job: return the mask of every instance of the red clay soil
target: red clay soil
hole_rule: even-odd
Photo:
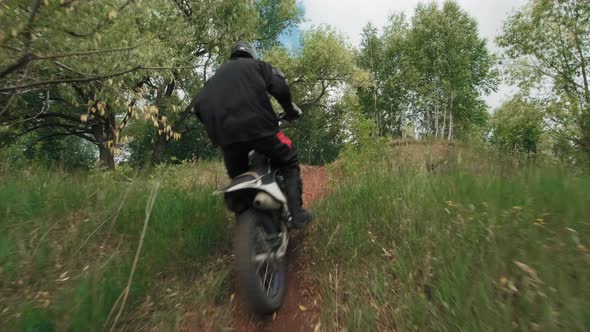
[[[266,317],[261,317],[250,312],[241,298],[236,302],[234,324],[235,330],[244,332],[257,331],[313,331],[319,319],[318,295],[313,281],[304,279],[305,262],[309,263],[310,257],[306,257],[302,249],[305,244],[303,233],[291,232],[287,255],[288,263],[287,292],[285,300],[280,310],[272,316]],[[326,193],[328,179],[326,169],[322,167],[302,166],[303,192],[304,205],[307,206],[319,199]]]

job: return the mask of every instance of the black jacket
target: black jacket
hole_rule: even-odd
[[[291,93],[282,73],[265,62],[248,58],[234,58],[222,65],[211,79],[206,83],[201,92],[193,101],[191,105],[199,118],[205,125],[209,136],[214,143],[224,146],[234,143],[248,141],[277,134],[279,130],[277,117],[272,107],[268,93],[274,96],[289,116],[296,116],[296,112],[293,108],[292,103]]]

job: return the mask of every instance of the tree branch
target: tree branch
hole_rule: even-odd
[[[78,37],[83,38],[92,36],[98,32],[101,28],[103,28],[110,19],[108,15],[100,21],[98,25],[89,32],[85,33],[78,33],[73,31],[67,30],[65,30],[66,33],[74,37]],[[122,6],[121,5],[117,11],[118,12],[122,11],[124,9],[133,2],[135,1],[133,0],[128,0]]]
[[[91,50],[83,51],[68,53],[52,55],[44,55],[46,56],[38,55],[32,55],[34,60],[49,60],[61,58],[81,56],[109,53],[113,53],[129,51],[136,49],[138,46],[136,46],[117,48],[97,50]]]
[[[31,60],[31,55],[29,51],[32,40],[32,32],[34,19],[37,13],[40,6],[41,2],[40,0],[32,0],[30,5],[31,11],[26,25],[24,29],[23,38],[23,42],[24,46],[22,55],[16,62],[6,67],[0,71],[0,79],[15,71],[27,65]]]
[[[9,98],[5,106],[0,111],[0,117],[8,110],[14,99],[16,95],[17,94],[12,94]]]
[[[325,81],[321,81],[322,89],[319,95],[312,99],[304,101],[300,104],[300,107],[304,107],[311,106],[319,102],[323,96],[327,93],[327,88],[328,88],[324,82]]]
[[[8,125],[8,129],[9,128],[14,125],[20,123],[36,119],[37,118],[48,110],[49,110],[49,101],[50,99],[49,90],[48,88],[46,95],[45,103],[44,104],[40,112],[35,115],[35,116],[29,118],[21,119],[20,119]],[[11,95],[14,96],[16,95]]]
[[[31,149],[34,145],[44,140],[46,140],[52,138],[66,136],[76,136],[86,140],[91,143],[97,145],[99,144],[91,137],[84,135],[84,132],[66,132],[64,133],[56,133],[44,136],[36,140],[27,148],[27,150]]]
[[[80,83],[91,82],[115,77],[120,76],[136,71],[143,69],[147,69],[140,66],[137,66],[123,71],[101,76],[92,76],[85,78],[78,78],[60,79],[43,81],[30,83],[17,86],[6,87],[0,88],[0,93],[12,92],[47,86],[60,84],[67,83]]]
[[[44,128],[59,127],[68,130],[72,130],[79,129],[74,126],[66,125],[68,124],[52,123],[42,123],[29,128],[19,133],[12,135],[13,138],[16,138],[21,137],[36,130]],[[88,131],[80,131],[78,132],[91,133]],[[7,143],[2,145],[3,146],[7,145]]]
[[[94,144],[97,144],[96,140],[89,136],[84,134],[90,134],[89,129],[83,130],[75,130],[78,128],[62,124],[48,123],[29,128],[24,131],[14,135],[8,135],[9,138],[15,139],[23,136],[36,130],[44,128],[56,127],[60,127],[68,131],[65,132],[60,132],[48,135],[45,136],[35,141],[32,145],[33,145],[45,139],[53,137],[74,135],[83,138],[88,141]],[[0,147],[1,149],[13,143],[7,139],[3,139],[3,143]]]
[[[90,77],[91,75],[86,74],[76,70],[58,61],[54,61],[54,62],[57,66],[62,68],[80,75],[86,77]]]
[[[126,126],[133,113],[133,108],[136,102],[136,100],[134,100],[129,104],[128,109],[128,110],[125,116],[119,125],[117,129],[119,130],[117,131],[122,131]]]
[[[39,118],[60,118],[66,120],[68,120],[74,122],[81,122],[80,118],[71,115],[56,113],[45,113],[38,116],[36,117]]]
[[[182,112],[180,117],[176,122],[173,127],[173,131],[177,131],[177,130],[191,114],[196,114],[192,111],[197,106],[198,96],[195,96],[185,110]]]
[[[192,10],[188,1],[184,0],[174,0],[174,1],[179,9],[182,11],[186,18],[191,18],[192,14]]]
[[[0,71],[0,78],[3,78],[8,75],[27,65],[31,60],[32,59],[32,55],[28,53],[25,53],[21,55],[21,56],[16,62],[4,68]]]
[[[61,6],[64,7],[66,7],[79,0],[64,0],[61,2]]]
[[[29,91],[32,89],[42,87],[68,83],[84,83],[93,82],[116,77],[140,70],[168,70],[191,69],[198,67],[199,66],[179,67],[153,67],[135,66],[135,67],[122,71],[110,74],[98,76],[90,76],[86,74],[78,72],[78,73],[87,77],[83,78],[75,78],[59,79],[36,82],[14,86],[0,88],[0,93],[9,93],[20,92],[24,90]],[[66,66],[65,68],[77,72],[74,70]]]

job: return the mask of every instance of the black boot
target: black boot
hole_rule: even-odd
[[[292,218],[291,222],[293,226],[298,229],[304,229],[314,218],[314,214],[310,211],[307,210],[302,207],[302,183],[298,166],[294,172],[283,172],[287,174],[283,174],[287,199]]]
[[[292,226],[300,230],[305,228],[309,223],[315,219],[315,215],[313,212],[302,208],[297,211],[298,212],[292,213]]]

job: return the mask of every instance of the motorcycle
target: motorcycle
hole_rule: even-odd
[[[239,284],[249,304],[254,311],[260,314],[269,314],[278,310],[283,302],[286,292],[287,261],[285,256],[288,244],[288,232],[291,228],[291,218],[285,192],[285,187],[282,175],[273,167],[267,157],[255,151],[250,151],[249,156],[249,171],[234,178],[228,186],[216,193],[223,194],[227,207],[236,214],[237,224],[234,240],[234,250]],[[283,123],[284,115],[279,117]],[[301,115],[301,111],[296,107],[297,112]]]

